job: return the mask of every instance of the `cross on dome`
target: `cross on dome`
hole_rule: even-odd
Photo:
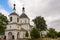
[[[23,3],[22,12],[25,13],[25,8]]]
[[[14,6],[13,4],[14,8],[13,9],[15,13],[16,9],[15,7],[16,5],[14,2]]]

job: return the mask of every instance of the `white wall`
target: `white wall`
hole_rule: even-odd
[[[14,24],[10,24],[12,25],[7,25],[6,31],[7,30],[12,29],[16,29],[21,30],[21,29],[20,25]]]
[[[30,19],[24,18],[20,18],[19,21],[20,25],[22,23],[30,23],[29,20]]]
[[[30,28],[29,24],[25,25],[21,25],[21,29],[22,28],[26,30],[30,30]]]
[[[17,18],[20,18],[16,15],[10,15],[9,18],[10,23],[18,23],[17,20]],[[10,17],[12,17],[12,21],[10,21]]]
[[[20,31],[5,31],[6,39],[7,40],[8,40],[8,33],[11,32],[12,34],[12,36],[13,34],[15,39],[13,40],[17,40],[17,33]]]
[[[25,35],[26,31],[17,31],[17,30],[21,30],[21,28],[25,28],[23,29],[28,30],[29,33],[30,31],[29,32],[30,28],[30,25],[29,27],[30,20],[26,18],[20,18],[18,16],[14,15],[13,15],[9,16],[10,17],[12,17],[12,22],[8,22],[10,23],[9,24],[9,26],[8,24],[6,30],[10,30],[12,31],[5,31],[5,35],[6,35],[8,39],[8,33],[11,32],[12,32],[12,34],[16,37],[15,40],[17,37],[17,33],[19,32],[19,37],[21,38],[25,37]],[[17,25],[19,24],[23,24],[21,23],[28,23],[23,25]],[[19,18],[19,20],[19,22],[17,22],[17,18]],[[18,29],[13,31],[11,30],[11,29]],[[12,23],[18,23],[16,24],[10,24]],[[9,21],[10,21],[10,18],[9,19]],[[27,22],[25,22],[25,21],[26,21]]]

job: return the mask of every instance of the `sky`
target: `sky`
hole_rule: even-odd
[[[8,17],[9,14],[13,12],[13,5],[15,2],[16,6],[16,10],[17,14],[21,15],[22,13],[22,8],[24,3],[25,10],[25,14],[31,19],[30,21],[31,23],[29,24],[33,24],[32,19],[33,19],[37,16],[41,16],[44,17],[45,21],[46,19],[47,28],[55,28],[57,30],[55,31],[60,31],[60,0],[0,0],[0,12],[4,14],[4,15]]]

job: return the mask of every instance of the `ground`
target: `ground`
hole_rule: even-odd
[[[28,39],[31,40],[60,40],[60,38],[39,38],[37,39]]]

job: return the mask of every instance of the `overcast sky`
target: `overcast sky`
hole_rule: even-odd
[[[46,19],[47,27],[49,28],[53,27],[54,28],[58,31],[60,31],[60,0],[3,0],[5,1],[1,0],[0,1],[0,13],[1,11],[4,15],[8,16],[12,11],[13,13],[13,5],[15,1],[16,6],[16,10],[17,14],[21,15],[22,13],[22,11],[21,11],[24,3],[25,11],[26,15],[28,15],[28,16],[31,20],[31,24],[34,24],[32,22],[32,18],[33,20],[36,16],[40,16],[44,17],[45,21]]]

